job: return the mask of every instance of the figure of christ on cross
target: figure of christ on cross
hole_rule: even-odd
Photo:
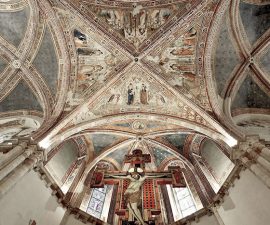
[[[126,179],[130,180],[130,183],[125,192],[124,195],[125,200],[127,204],[127,206],[132,215],[137,219],[136,223],[138,224],[147,225],[147,224],[143,219],[142,215],[139,209],[139,205],[141,204],[141,188],[143,184],[146,179],[163,178],[172,178],[172,173],[170,172],[156,173],[146,173],[140,168],[131,168],[126,175],[123,174],[117,175],[110,174],[106,174],[104,178],[106,179],[110,179],[114,178],[119,179]]]
[[[114,171],[108,171],[97,167],[91,178],[91,188],[99,188],[104,187],[105,184],[115,184],[120,179],[126,179],[130,181],[130,182],[124,194],[124,198],[128,208],[131,213],[137,221],[135,223],[145,225],[147,224],[143,219],[142,215],[139,209],[139,205],[141,205],[141,189],[146,179],[156,179],[156,183],[160,185],[170,184],[174,187],[184,187],[186,186],[184,178],[182,175],[181,167],[177,166],[168,167],[168,171],[158,172],[144,172],[145,164],[151,162],[151,158],[150,154],[143,154],[140,149],[134,149],[131,155],[125,155],[125,163],[130,163],[131,167],[128,172]]]

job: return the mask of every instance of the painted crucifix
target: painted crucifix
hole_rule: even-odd
[[[145,171],[145,163],[151,163],[151,156],[148,154],[142,154],[142,150],[137,149],[133,151],[132,155],[125,155],[125,163],[130,163],[130,168],[127,172],[111,171],[106,171],[97,169],[94,173],[91,182],[91,188],[99,188],[104,186],[104,184],[116,184],[120,180],[124,180],[128,181],[128,185],[123,194],[123,197],[126,207],[136,220],[136,222],[132,224],[140,224],[145,225],[147,224],[143,218],[140,208],[142,201],[141,194],[142,196],[142,188],[146,180],[155,179],[157,184],[171,184],[175,187],[184,187],[186,186],[182,175],[180,167],[169,167],[168,171],[157,172],[151,171]],[[119,210],[118,215],[122,215]]]

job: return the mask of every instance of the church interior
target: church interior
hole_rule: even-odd
[[[0,0],[0,225],[163,225],[270,225],[270,0],[66,0]]]

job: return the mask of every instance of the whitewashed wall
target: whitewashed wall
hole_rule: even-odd
[[[206,215],[207,216],[202,216],[204,217],[200,218],[198,222],[195,222],[195,221],[190,224],[193,225],[219,225],[219,224],[214,215],[210,216]]]
[[[229,196],[226,196],[224,202],[218,211],[223,220],[226,225],[266,225],[270,224],[270,190],[254,175],[248,170],[246,170],[240,174],[241,178],[235,182],[235,187],[231,188],[229,192]]]
[[[37,222],[37,225],[59,225],[65,212],[65,211],[57,202],[55,197],[51,195],[51,190],[48,188],[46,188],[44,181],[40,180],[37,173],[31,171],[6,194],[0,201],[0,225],[28,225],[31,218]]]

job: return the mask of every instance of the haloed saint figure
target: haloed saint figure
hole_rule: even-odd
[[[127,95],[127,103],[128,105],[137,104],[144,104],[144,105],[148,104],[148,97],[147,88],[145,84],[136,84],[134,88],[132,83],[131,82],[128,86]]]

